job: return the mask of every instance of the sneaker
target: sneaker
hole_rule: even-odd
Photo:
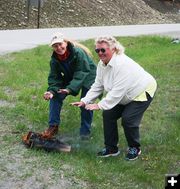
[[[100,157],[104,157],[117,156],[121,153],[120,152],[119,150],[114,151],[116,150],[112,150],[105,148],[103,150],[97,153],[97,156]]]
[[[43,132],[41,133],[41,137],[45,139],[49,139],[54,138],[52,137],[58,133],[58,128],[60,128],[56,125],[57,126],[51,126]]]
[[[128,152],[125,159],[128,160],[134,160],[138,158],[138,157],[141,153],[141,152],[140,148],[133,147],[129,147]]]

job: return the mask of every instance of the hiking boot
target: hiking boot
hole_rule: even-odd
[[[112,157],[117,156],[121,153],[120,152],[119,150],[112,150],[105,148],[103,150],[97,153],[97,156],[100,157],[107,157],[114,156]]]
[[[56,125],[57,126],[51,126],[43,132],[41,133],[41,137],[45,139],[49,139],[54,138],[52,137],[58,133],[58,128],[60,128]]]
[[[138,158],[138,157],[141,153],[141,152],[140,148],[134,147],[129,147],[128,152],[125,159],[128,160],[134,160]]]

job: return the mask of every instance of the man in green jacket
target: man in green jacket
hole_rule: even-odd
[[[65,39],[61,33],[56,33],[53,37],[50,44],[53,49],[53,53],[51,57],[50,66],[50,72],[48,78],[48,88],[44,95],[44,100],[50,100],[49,111],[49,128],[45,130],[42,134],[43,137],[48,139],[53,137],[58,131],[61,120],[60,118],[61,110],[63,104],[63,100],[68,96],[66,95],[70,95],[77,96],[81,89],[81,98],[84,97],[94,82],[96,74],[96,66],[91,57],[91,53],[86,47],[81,44]],[[92,119],[93,115],[93,111],[87,110],[81,107],[81,118],[80,135],[82,139],[88,139],[90,135]]]

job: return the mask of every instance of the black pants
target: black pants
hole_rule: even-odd
[[[104,135],[104,139],[105,147],[113,150],[117,150],[118,149],[117,145],[119,140],[118,133],[117,120],[122,117],[122,124],[127,142],[129,147],[140,147],[140,143],[139,138],[140,140],[139,127],[142,118],[145,111],[151,103],[152,99],[148,93],[147,94],[146,92],[148,101],[139,102],[141,101],[133,101],[126,105],[122,105],[118,104],[113,108],[109,110],[104,110],[103,113],[103,119]]]

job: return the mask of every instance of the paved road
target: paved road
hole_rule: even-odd
[[[114,26],[92,27],[87,27],[65,28],[59,28],[39,29],[35,29],[13,30],[0,30],[0,55],[11,52],[19,51],[25,49],[36,47],[37,45],[44,44],[49,44],[51,37],[53,33],[59,31],[63,33],[67,38],[77,40],[83,40],[92,38],[96,38],[98,36],[102,35],[125,36],[149,35],[153,34],[160,35],[164,35],[169,36],[175,38],[180,38],[180,24],[153,24],[151,25],[132,25]]]

